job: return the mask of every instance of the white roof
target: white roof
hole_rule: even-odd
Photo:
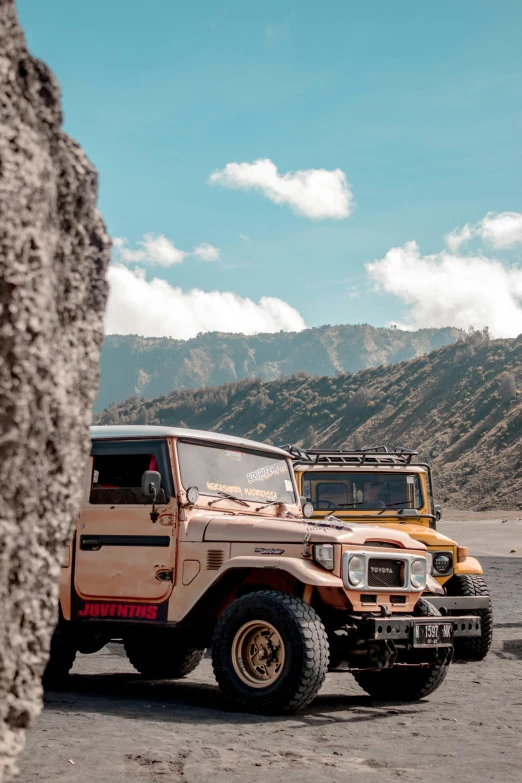
[[[166,437],[186,438],[229,445],[266,451],[289,459],[289,453],[279,448],[263,443],[246,439],[214,432],[196,430],[185,428],[180,428],[152,425],[106,425],[102,426],[91,426],[90,431],[91,440],[108,439],[164,438]]]

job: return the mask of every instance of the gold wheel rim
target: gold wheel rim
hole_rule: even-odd
[[[265,621],[253,620],[243,625],[235,635],[232,645],[232,662],[237,676],[247,685],[254,688],[266,688],[278,679],[283,669],[285,657],[285,648],[280,634],[274,626]]]

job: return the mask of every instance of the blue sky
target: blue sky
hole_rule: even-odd
[[[147,265],[145,279],[159,277],[184,291],[231,292],[258,302],[261,297],[277,297],[298,310],[307,325],[367,322],[380,326],[392,321],[412,327],[491,322],[499,334],[522,331],[519,228],[508,242],[486,242],[480,223],[488,213],[522,213],[522,46],[522,2],[469,0],[351,2],[346,0],[238,2],[111,0],[18,0],[18,12],[32,53],[46,61],[62,84],[65,130],[80,142],[100,173],[100,207],[112,236],[127,238],[131,248],[147,233],[162,235],[187,252],[204,241],[219,249],[220,259],[209,263],[192,255],[169,267]],[[342,170],[356,202],[350,215],[342,219],[313,219],[272,201],[260,192],[208,184],[209,175],[233,162],[251,164],[258,159],[271,159],[281,173],[309,169]],[[456,264],[463,287],[480,264],[485,282],[470,304],[455,296],[446,311],[444,292],[451,264]],[[470,223],[473,237],[457,247],[457,262],[442,256],[445,235]],[[491,270],[497,283],[497,312],[490,312],[485,289]],[[425,276],[422,291],[411,290],[408,280],[417,270]],[[412,241],[418,242],[418,252],[408,245],[398,260],[385,254]],[[425,307],[433,284],[443,307]],[[189,306],[208,308],[210,300],[184,302]],[[514,290],[509,325],[503,314]],[[219,307],[209,324],[220,327]],[[371,274],[364,264],[381,259]],[[248,329],[248,311],[238,310]]]

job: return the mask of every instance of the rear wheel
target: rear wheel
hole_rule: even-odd
[[[74,663],[77,651],[77,641],[75,633],[67,621],[60,619],[56,627],[51,640],[50,651],[50,656],[42,678],[44,688],[49,688],[61,684],[67,676]]]
[[[481,596],[489,598],[489,606],[485,609],[465,611],[465,614],[477,616],[481,619],[481,636],[468,639],[457,639],[454,644],[455,654],[455,660],[483,660],[488,653],[492,643],[493,629],[493,619],[492,604],[486,581],[482,575],[454,575],[446,584],[447,594],[453,596]]]
[[[124,648],[130,662],[138,672],[148,679],[180,679],[186,676],[196,669],[204,656],[204,649],[198,649],[187,639],[176,632],[163,631],[159,633],[131,634],[124,639]]]
[[[451,660],[451,656],[448,652],[448,648],[442,648],[432,651],[418,650],[422,656],[429,655],[431,659],[427,668],[393,668],[380,671],[373,671],[354,673],[354,677],[361,688],[374,698],[383,701],[401,701],[406,702],[419,700],[431,694],[441,685],[447,674]],[[420,599],[415,608],[415,616],[440,616],[440,611],[425,599]]]
[[[325,629],[316,611],[298,597],[273,591],[259,591],[239,598],[226,609],[216,627],[212,647],[212,659],[215,676],[222,691],[239,706],[252,711],[270,714],[289,713],[305,706],[311,702],[321,687],[328,667],[329,647]]]

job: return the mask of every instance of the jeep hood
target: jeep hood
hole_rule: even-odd
[[[370,541],[388,542],[409,549],[425,550],[424,544],[411,538],[406,531],[394,527],[370,526],[358,524],[352,525],[345,522],[325,521],[318,519],[294,519],[242,516],[226,516],[199,518],[199,528],[202,533],[202,541],[213,542],[303,543],[305,535],[310,534],[310,542],[325,542],[351,544],[361,546]],[[202,522],[206,522],[203,529]]]
[[[455,541],[433,529],[422,525],[398,523],[384,523],[380,529],[404,531],[406,529],[409,536],[424,543],[428,546],[441,547],[452,547],[456,545]]]

